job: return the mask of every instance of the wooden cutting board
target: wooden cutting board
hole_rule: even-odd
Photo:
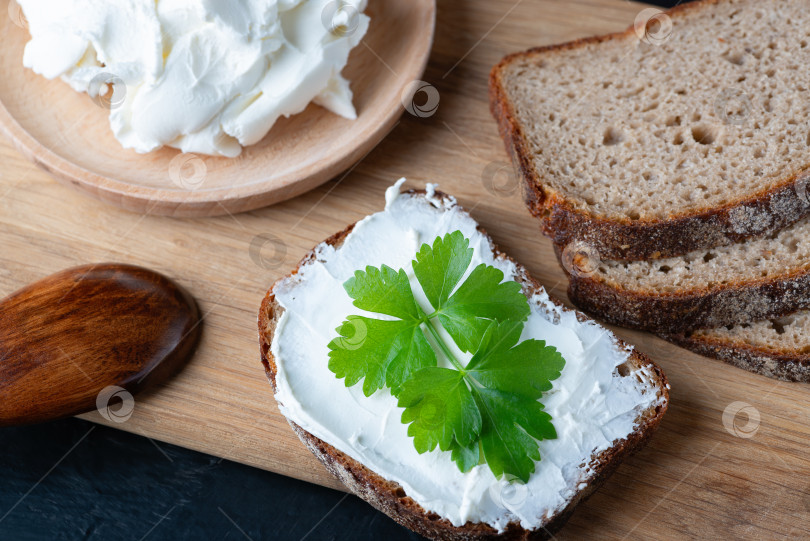
[[[206,320],[201,345],[191,364],[173,380],[149,393],[136,396],[135,412],[127,422],[110,426],[335,488],[341,488],[299,442],[278,412],[259,360],[256,335],[256,310],[267,287],[291,269],[308,249],[332,233],[382,207],[384,189],[400,176],[408,176],[410,186],[421,187],[427,181],[439,182],[442,189],[456,195],[505,250],[520,261],[557,296],[564,297],[565,279],[554,258],[551,247],[523,206],[503,146],[487,108],[488,71],[506,52],[627,28],[644,5],[616,0],[441,0],[439,6],[435,44],[424,80],[435,86],[441,99],[436,114],[422,118],[406,113],[387,138],[348,173],[306,195],[266,209],[236,215],[201,219],[177,219],[128,213],[70,191],[33,166],[5,142],[0,143],[0,241],[4,263],[0,276],[0,293],[5,294],[65,267],[91,262],[118,261],[148,266],[175,278],[198,298]],[[810,386],[777,382],[692,354],[646,334],[618,329],[617,333],[659,361],[672,385],[670,410],[649,446],[625,463],[594,497],[579,508],[558,538],[765,538],[810,536]],[[735,425],[724,426],[723,414],[742,408]],[[746,411],[759,421],[749,426]],[[95,413],[84,418],[105,422]]]

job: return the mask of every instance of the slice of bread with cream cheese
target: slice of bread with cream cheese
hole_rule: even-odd
[[[386,193],[386,210],[369,216],[326,240],[305,257],[292,274],[278,281],[266,295],[258,317],[262,359],[281,411],[307,447],[352,491],[402,524],[427,537],[437,539],[504,539],[545,538],[563,525],[577,503],[583,500],[632,452],[642,446],[660,422],[668,404],[668,386],[663,372],[648,358],[581,313],[563,307],[517,263],[499,251],[488,236],[454,198],[437,192],[431,184],[426,191],[400,193],[401,180]],[[413,275],[411,261],[422,244],[454,231],[461,231],[475,251],[470,269],[482,262],[502,270],[505,279],[520,283],[531,309],[520,339],[543,339],[565,357],[564,369],[541,399],[552,419],[558,437],[538,442],[542,457],[525,485],[497,479],[484,463],[463,474],[445,451],[436,450],[418,454],[400,419],[403,411],[387,388],[367,397],[358,386],[348,387],[328,369],[329,345],[345,315],[357,311],[341,285],[358,269],[385,264]]]

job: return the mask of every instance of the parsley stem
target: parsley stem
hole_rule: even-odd
[[[465,374],[466,372],[464,368],[451,351],[434,326],[432,319],[426,318],[424,323],[446,357],[457,370]]]

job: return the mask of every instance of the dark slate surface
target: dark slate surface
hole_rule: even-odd
[[[73,419],[32,427],[0,429],[0,541],[59,540],[223,540],[379,540],[391,541],[420,539],[355,497],[188,450]],[[650,2],[665,7],[681,2],[658,0]]]
[[[333,540],[384,539],[391,541],[421,539],[355,497],[199,453],[75,419],[70,419],[37,426],[0,429],[0,541],[52,540],[206,540]]]

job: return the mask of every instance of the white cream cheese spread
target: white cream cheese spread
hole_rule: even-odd
[[[311,101],[351,120],[356,116],[348,81],[340,75],[352,48],[358,44],[367,30],[369,18],[363,14],[367,0],[132,0],[124,3],[105,0],[17,0],[28,22],[31,39],[25,47],[23,65],[48,78],[62,77],[77,91],[87,92],[93,97],[106,90],[112,130],[124,147],[145,153],[167,145],[183,151],[233,157],[240,153],[242,146],[254,144],[264,137],[279,117],[300,113]]]
[[[563,311],[552,303],[544,291],[530,297],[531,313],[520,339],[543,339],[558,349],[567,362],[560,376],[542,399],[556,429],[559,438],[539,442],[542,459],[526,485],[511,485],[494,477],[486,464],[474,467],[467,475],[460,472],[448,453],[439,450],[419,455],[400,418],[402,411],[387,388],[365,398],[360,385],[348,388],[328,370],[328,342],[337,335],[335,330],[347,315],[364,313],[353,306],[342,285],[357,269],[384,264],[408,271],[415,294],[427,311],[425,297],[413,275],[411,262],[422,243],[432,243],[435,238],[459,229],[470,240],[474,253],[468,272],[482,262],[503,270],[506,279],[514,279],[518,271],[512,262],[494,257],[489,240],[476,229],[477,223],[453,201],[400,194],[401,180],[386,193],[386,209],[360,221],[338,249],[323,243],[316,248],[317,257],[301,266],[299,272],[275,285],[274,295],[284,309],[270,346],[277,366],[277,400],[284,415],[308,431],[387,479],[399,483],[418,504],[460,526],[468,521],[486,523],[501,531],[513,520],[528,529],[538,528],[550,515],[566,506],[592,473],[589,464],[591,457],[632,433],[639,413],[661,400],[649,374],[640,373],[621,378],[616,367],[628,360],[630,351],[617,346],[614,335],[594,322],[578,322],[574,311]],[[428,185],[428,193],[435,194],[433,185]]]

